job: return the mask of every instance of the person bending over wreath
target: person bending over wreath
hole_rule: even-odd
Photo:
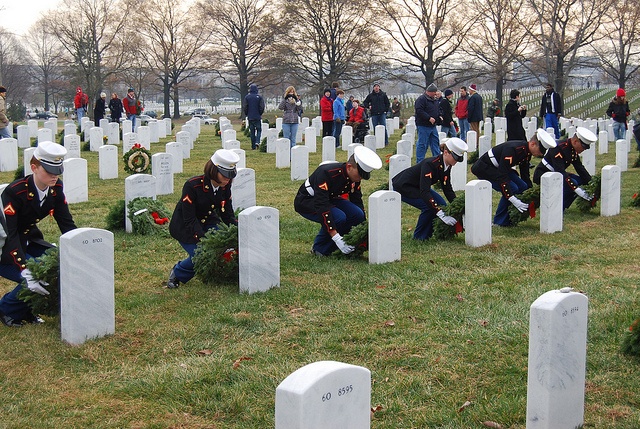
[[[237,224],[231,198],[231,191],[232,179],[237,175],[236,164],[240,161],[239,157],[235,152],[225,149],[218,149],[204,166],[204,174],[190,178],[183,186],[182,195],[175,208],[170,224],[170,235],[176,239],[188,254],[185,259],[176,263],[170,272],[167,284],[167,288],[177,288],[182,283],[188,282],[195,274],[194,266],[192,259],[198,243],[209,229],[217,229],[217,225],[222,221],[226,224]]]

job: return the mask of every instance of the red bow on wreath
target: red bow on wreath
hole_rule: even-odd
[[[132,149],[138,149],[142,147],[139,143],[135,143],[132,147]]]
[[[159,225],[163,225],[169,222],[169,219],[166,217],[160,218],[159,214],[156,212],[152,212],[151,214],[153,218],[155,223]]]
[[[529,203],[528,210],[530,218],[535,218],[536,216],[536,209],[535,204],[533,201]]]
[[[238,254],[237,250],[233,248],[229,248],[223,253],[222,257],[225,262],[231,262],[231,261],[234,257],[234,256]]]

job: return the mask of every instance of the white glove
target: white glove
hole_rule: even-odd
[[[355,249],[355,247],[348,245],[344,242],[343,237],[339,234],[335,234],[332,238],[335,243],[339,249],[343,254],[347,254],[352,253]]]
[[[446,215],[443,210],[439,210],[436,214],[444,223],[450,226],[454,226],[457,222],[457,221],[454,217]]]
[[[513,204],[520,213],[523,213],[528,210],[529,205],[523,202],[515,196],[511,196],[508,200]]]
[[[590,201],[594,198],[591,196],[585,191],[581,188],[579,187],[577,188],[576,188],[574,192],[580,197],[585,200]]]
[[[29,269],[25,269],[21,271],[21,276],[26,280],[28,289],[33,292],[37,293],[41,295],[47,295],[51,294],[43,287],[50,285],[47,283],[42,281],[38,281],[34,279]]]

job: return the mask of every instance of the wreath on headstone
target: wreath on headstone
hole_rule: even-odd
[[[128,216],[132,225],[132,231],[140,235],[154,235],[158,234],[168,236],[169,219],[170,213],[162,202],[146,197],[139,197],[132,200],[128,203]]]
[[[150,171],[151,163],[151,152],[136,142],[132,148],[123,155],[124,168],[127,173],[134,174],[140,173],[141,174],[146,174]]]
[[[352,227],[350,231],[346,234],[343,237],[345,243],[354,247],[355,249],[352,253],[345,255],[340,251],[338,250],[334,253],[337,255],[342,255],[350,258],[359,257],[366,251],[368,250],[368,222],[364,220],[364,222]]]
[[[59,265],[59,252],[57,247],[52,247],[39,257],[27,260],[27,267],[31,272],[34,279],[49,283],[45,288],[49,293],[49,295],[43,295],[30,291],[26,286],[25,281],[23,281],[23,287],[18,293],[18,298],[27,304],[34,315],[55,316],[59,314],[60,310]]]
[[[464,191],[459,196],[458,194],[453,201],[442,209],[446,215],[454,217],[458,221],[454,226],[446,225],[443,221],[436,217],[433,221],[433,238],[437,240],[449,240],[454,238],[459,233],[463,231],[463,216],[465,212],[465,202]]]
[[[628,330],[624,335],[621,346],[621,352],[628,355],[640,356],[640,316],[632,323]]]
[[[539,185],[535,184],[530,188],[529,188],[520,194],[516,195],[522,202],[529,204],[529,210],[521,213],[516,208],[511,203],[508,208],[508,213],[510,220],[512,226],[516,226],[521,222],[535,217],[537,208],[540,206],[540,189]]]
[[[193,258],[194,267],[196,276],[204,283],[211,284],[223,280],[237,282],[239,273],[238,252],[238,226],[233,224],[229,225],[220,222],[217,229],[210,229],[200,240],[197,245]]]
[[[589,195],[593,197],[591,201],[584,200],[583,198],[577,197],[576,200],[576,204],[579,210],[584,213],[591,211],[596,205],[601,195],[601,179],[600,175],[593,175],[590,181],[585,185],[581,186],[584,191]]]

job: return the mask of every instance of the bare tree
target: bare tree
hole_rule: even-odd
[[[22,101],[29,88],[29,80],[25,78],[25,67],[23,59],[26,54],[25,49],[16,37],[8,31],[0,27],[0,83],[8,89],[7,98],[8,103]]]
[[[599,58],[603,72],[618,82],[619,87],[625,88],[627,81],[640,70],[640,9],[635,1],[629,0],[622,0],[621,3],[616,3],[609,8],[604,18],[606,22],[600,27],[601,39],[592,45]]]
[[[62,4],[47,21],[48,26],[61,44],[68,55],[66,62],[78,72],[79,77],[86,87],[86,93],[92,95],[94,100],[98,95],[106,78],[113,74],[118,73],[127,59],[126,55],[127,47],[126,43],[128,30],[133,30],[129,16],[130,10],[138,4],[132,0],[63,0]]]
[[[467,9],[466,5],[460,4],[454,0],[397,0],[395,1],[381,1],[377,2],[378,15],[384,17],[371,22],[376,28],[384,33],[403,54],[397,57],[396,61],[410,73],[420,72],[424,78],[424,85],[420,84],[417,86],[426,86],[437,79],[443,79],[461,72],[463,68],[453,64],[460,61],[459,55],[461,46],[470,30],[473,21],[466,19],[465,15],[457,12]]]
[[[215,43],[211,52],[216,64],[214,69],[227,85],[239,93],[242,105],[241,117],[244,118],[245,97],[250,83],[255,83],[264,88],[280,81],[281,77],[267,69],[265,51],[273,44],[275,35],[280,32],[279,23],[274,17],[268,2],[261,0],[205,0],[202,4],[209,20],[217,24],[212,26]]]
[[[541,83],[546,81],[554,83],[555,90],[562,94],[568,81],[570,72],[576,68],[580,63],[581,58],[580,53],[581,49],[592,44],[605,10],[604,2],[596,0],[527,0],[522,14],[524,25],[529,31],[533,44],[533,50],[536,54],[526,66]]]
[[[371,14],[370,3],[366,0],[292,0],[286,2],[282,19],[287,25],[287,30],[278,42],[278,53],[281,60],[281,70],[290,76],[294,80],[314,89],[319,94],[334,81],[348,81],[355,77],[360,66],[373,51],[381,50],[378,35],[367,23]]]
[[[42,92],[44,96],[44,109],[49,111],[50,97],[53,91],[61,91],[60,85],[51,85],[55,81],[63,81],[64,70],[62,58],[63,54],[63,48],[57,38],[47,31],[47,27],[44,20],[40,18],[31,28],[29,32],[29,36],[24,38],[29,54],[31,65],[28,70],[30,76]]]
[[[186,8],[180,0],[145,0],[139,8],[140,14],[139,20],[142,25],[140,31],[148,43],[145,57],[151,70],[154,71],[163,88],[164,117],[170,117],[170,100],[174,100],[174,106],[173,118],[179,118],[179,87],[180,83],[198,74],[198,69],[195,64],[202,47],[209,39],[212,29],[217,23],[204,22],[202,13],[198,10],[196,14],[193,8]]]
[[[474,23],[474,31],[468,34],[466,43],[463,48],[472,57],[485,66],[494,79],[496,87],[496,97],[503,106],[503,88],[506,83],[517,78],[516,69],[522,64],[524,56],[528,49],[528,35],[521,23],[519,13],[521,2],[517,0],[474,0],[472,4],[477,13],[477,18]]]

